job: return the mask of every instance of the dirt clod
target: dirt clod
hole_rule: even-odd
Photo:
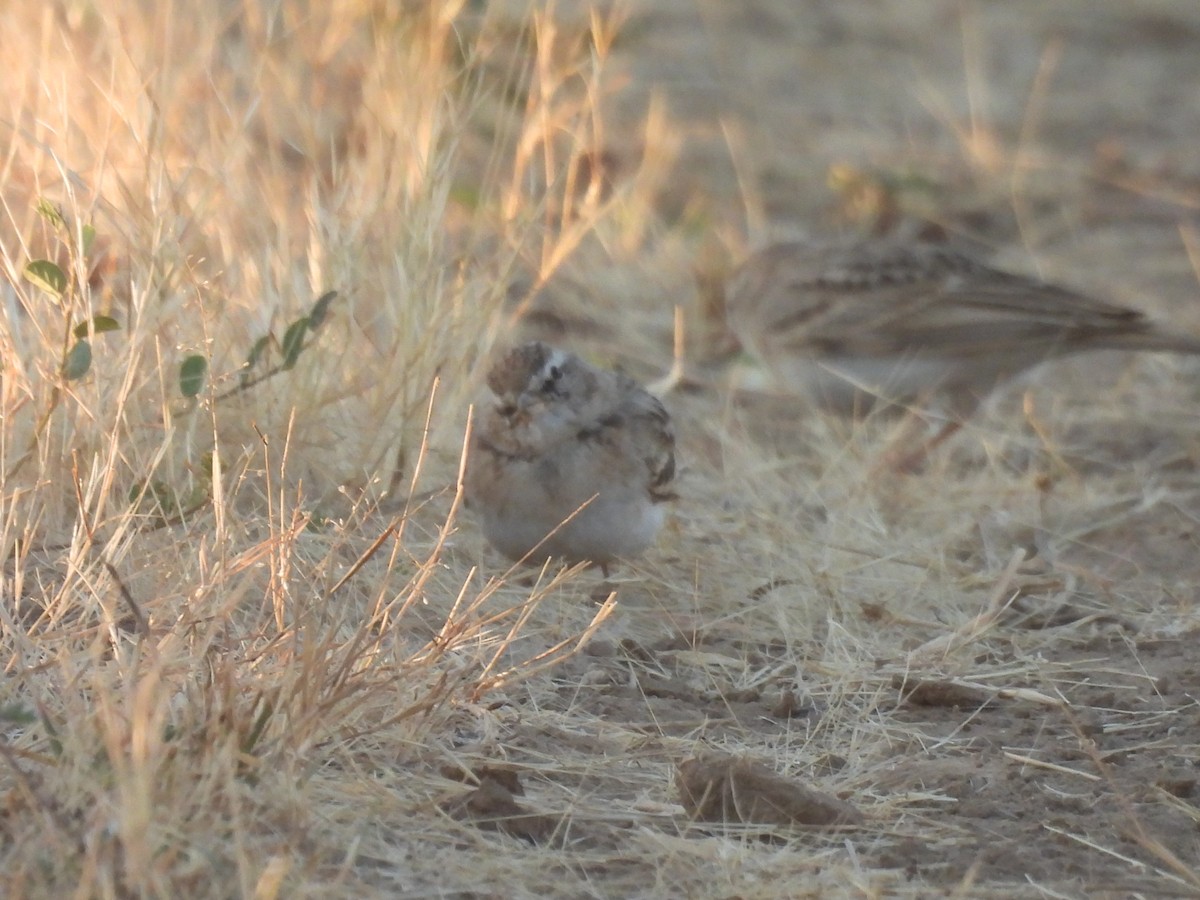
[[[722,755],[687,760],[679,764],[676,776],[676,787],[685,810],[695,819],[712,822],[790,826],[795,825],[818,826],[854,825],[864,823],[863,815],[851,804],[805,785],[797,779],[777,775],[761,763],[746,759]]]

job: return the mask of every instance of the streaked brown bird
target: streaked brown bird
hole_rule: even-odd
[[[536,341],[514,348],[496,362],[486,380],[494,399],[483,411],[472,438],[466,477],[466,503],[479,516],[486,539],[509,558],[535,564],[555,556],[571,562],[589,561],[604,568],[617,559],[636,557],[653,543],[665,519],[663,502],[674,497],[670,490],[675,471],[674,435],[669,417],[661,402],[626,375],[593,367],[575,355]]]
[[[727,322],[745,348],[754,353],[786,388],[809,393],[823,406],[841,412],[862,412],[878,401],[907,405],[920,400],[948,418],[950,430],[962,423],[997,386],[1043,362],[1083,352],[1107,349],[1200,354],[1200,338],[1178,333],[1154,322],[1137,310],[1108,303],[1036,278],[1002,271],[945,245],[884,239],[862,239],[836,243],[780,243],[754,254],[734,273],[727,290]]]

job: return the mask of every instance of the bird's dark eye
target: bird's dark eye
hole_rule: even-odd
[[[559,381],[562,377],[562,369],[558,366],[551,366],[548,373],[548,377],[543,381],[542,390],[546,393],[556,393]]]

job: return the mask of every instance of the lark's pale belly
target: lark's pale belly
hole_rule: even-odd
[[[824,407],[842,413],[864,411],[876,400],[889,403],[905,404],[916,398],[942,393],[947,395],[960,394],[968,407],[987,395],[1004,377],[1014,360],[1004,359],[925,356],[921,357],[835,357],[820,359],[779,354],[766,360],[778,379],[793,388],[807,391]],[[1015,368],[1024,368],[1023,359]]]
[[[621,558],[631,558],[641,554],[653,541],[665,520],[661,505],[599,496],[573,516],[574,509],[563,512],[562,516],[545,514],[544,510],[534,510],[523,504],[515,504],[506,512],[498,510],[483,514],[483,531],[488,540],[509,558],[520,559],[538,548],[530,557],[530,561],[539,562],[550,556],[561,557],[573,561],[585,560],[602,564]]]
[[[587,459],[571,458],[558,465],[548,460],[510,461],[503,467],[490,466],[486,458],[476,460],[469,473],[467,488],[468,502],[479,511],[484,536],[507,557],[517,560],[529,555],[528,562],[539,563],[549,556],[605,564],[619,558],[634,558],[652,544],[666,517],[661,503],[653,502],[644,485],[635,479],[615,479],[609,471],[602,477],[589,478]]]

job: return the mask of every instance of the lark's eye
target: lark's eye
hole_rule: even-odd
[[[546,393],[556,393],[558,388],[558,383],[562,376],[562,369],[558,366],[550,366],[548,376],[544,381],[542,385],[542,391]]]

